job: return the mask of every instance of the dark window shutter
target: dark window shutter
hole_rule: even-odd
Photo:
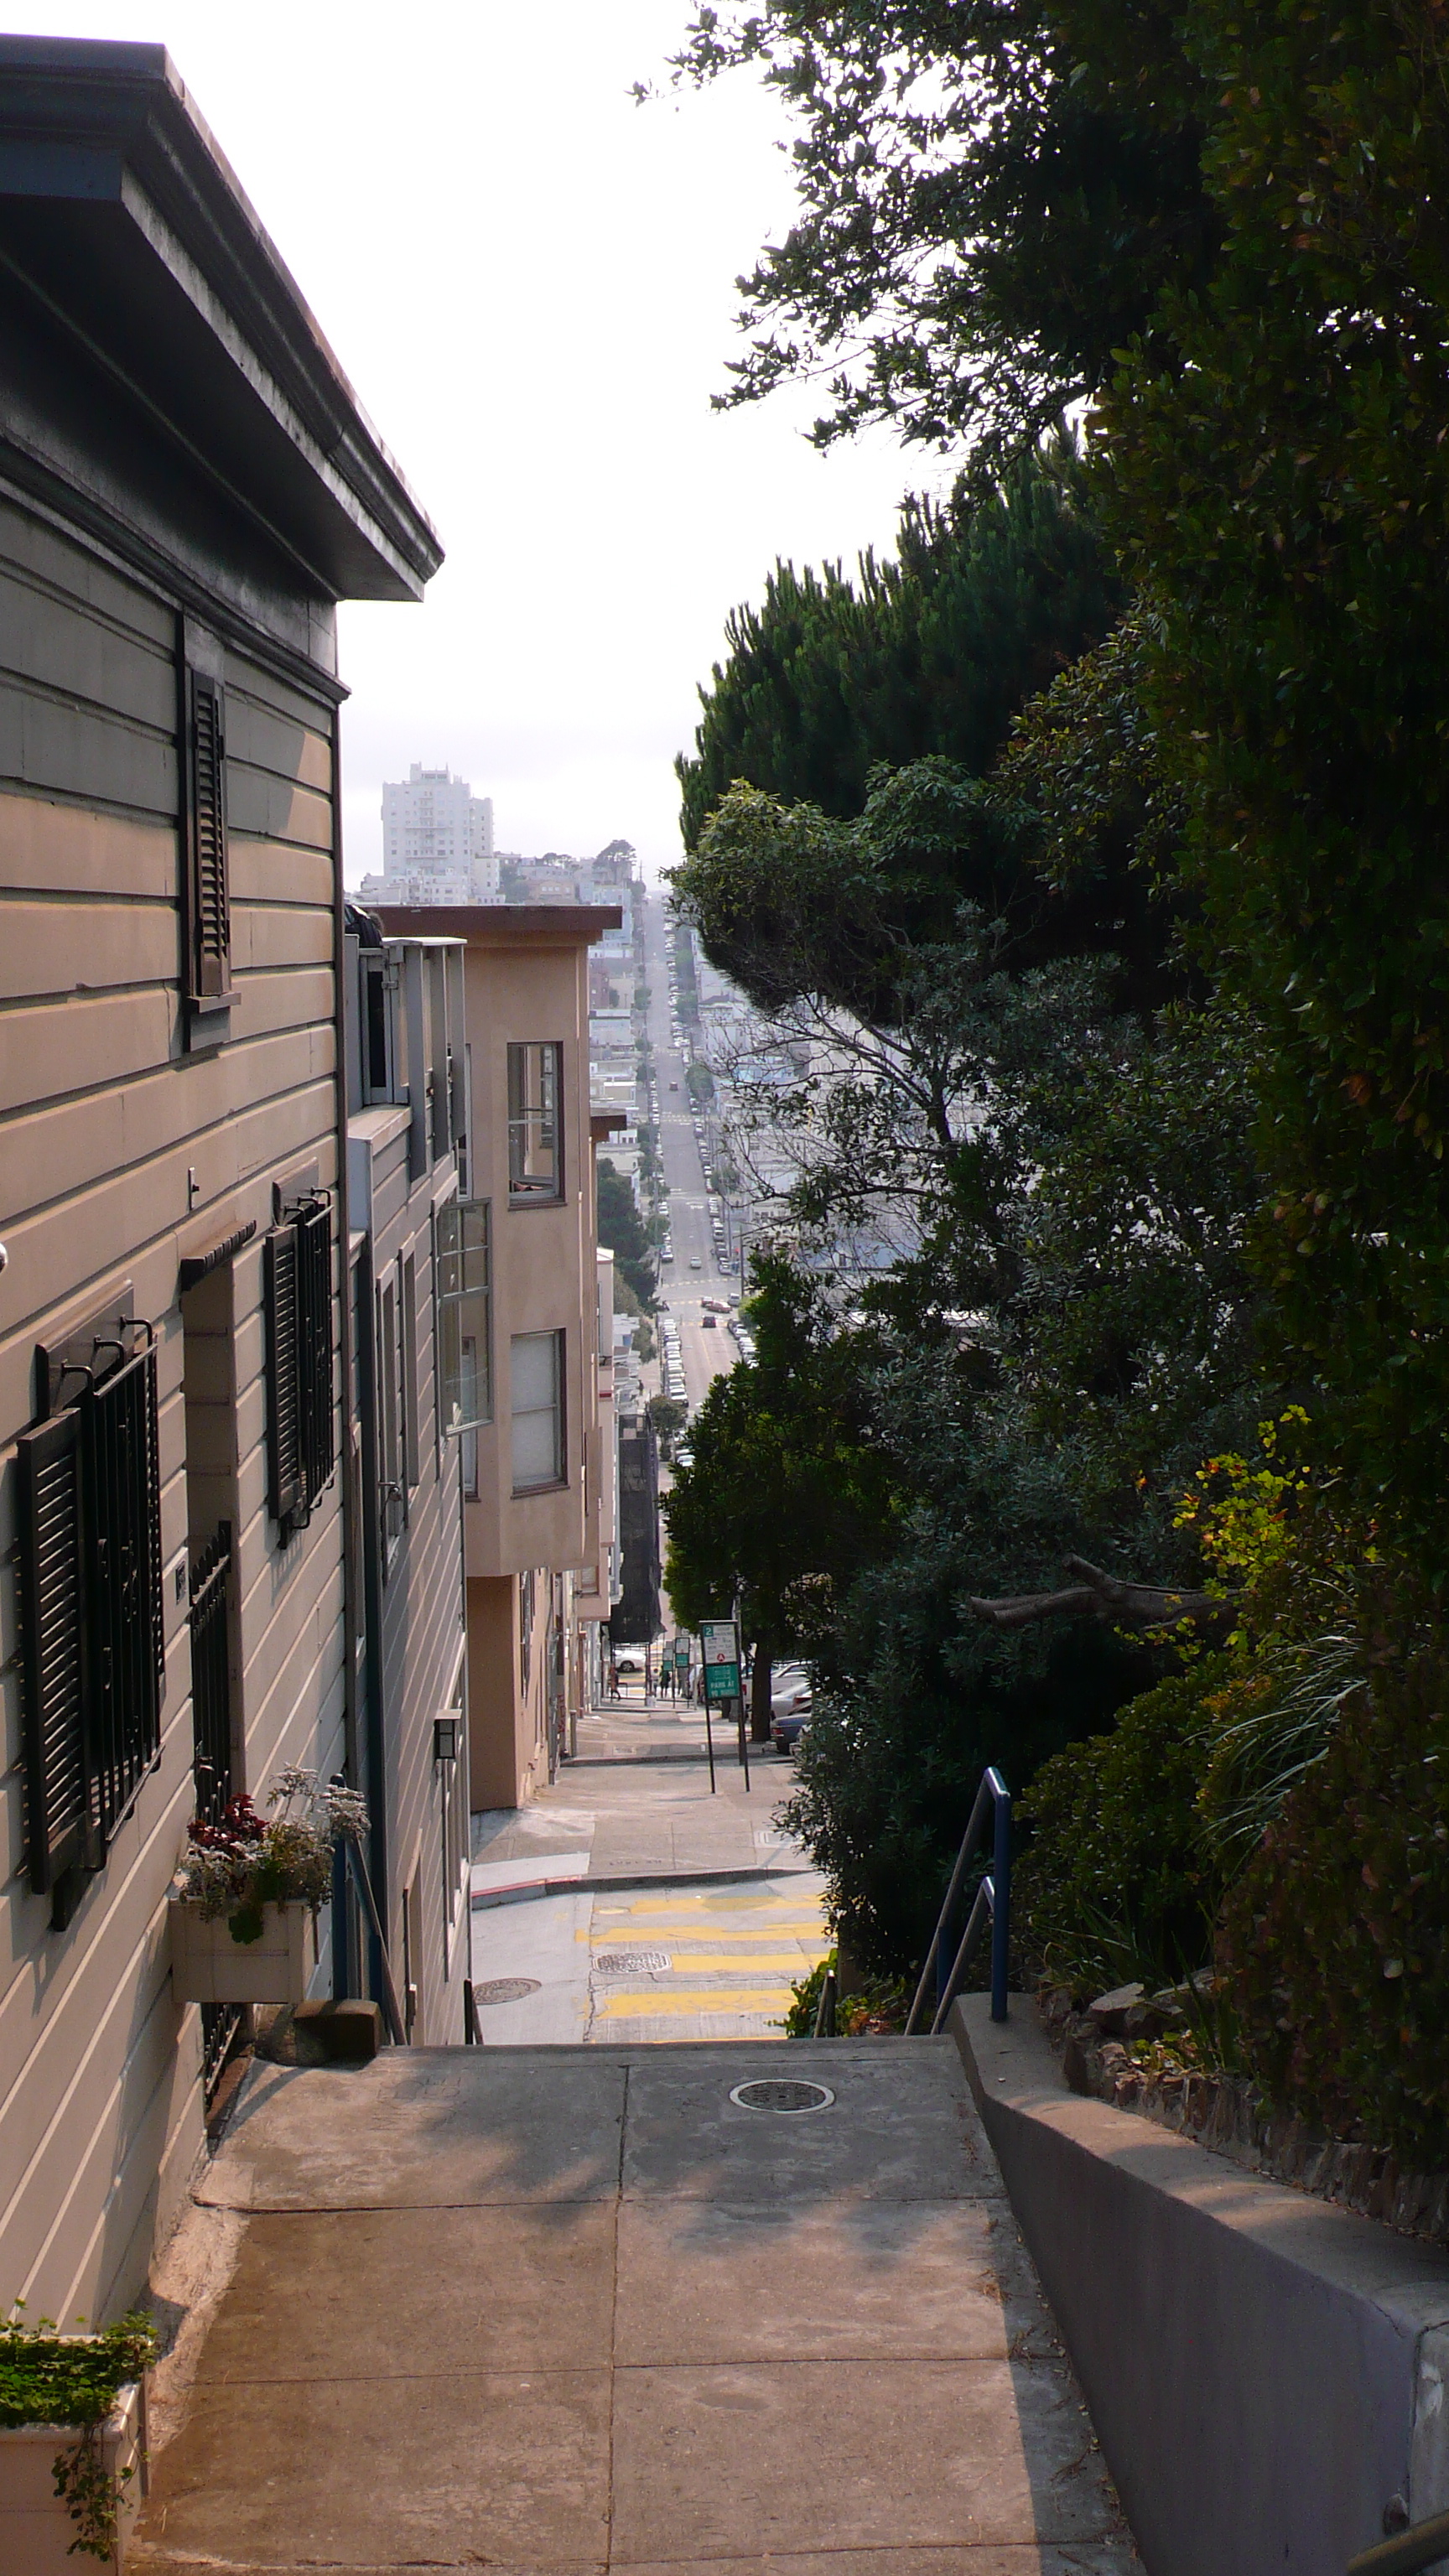
[[[18,1453],[24,1757],[26,1785],[27,1866],[33,1889],[44,1893],[83,1853],[89,1802],[82,1720],[85,1698],[84,1560],[80,1416],[70,1409],[19,1438]]]
[[[81,1408],[88,1549],[87,1573],[89,1657],[86,1736],[92,1815],[103,1851],[159,1751],[164,1665],[156,1350],[153,1341],[118,1366],[83,1398]]]
[[[299,1212],[295,1228],[298,1240],[298,1342],[303,1461],[308,1506],[315,1502],[333,1473],[335,1459],[331,1205],[324,1197]]]
[[[307,1502],[301,1406],[300,1360],[299,1229],[294,1223],[274,1228],[265,1238],[264,1281],[268,1419],[269,1509],[287,1537],[305,1512]]]
[[[191,996],[198,1000],[219,999],[230,990],[230,940],[223,695],[219,682],[194,670],[189,675],[190,720],[189,925]]]

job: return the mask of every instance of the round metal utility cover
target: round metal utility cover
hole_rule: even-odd
[[[480,2006],[497,2006],[517,2001],[539,1990],[540,1980],[524,1977],[514,1977],[485,1982],[474,1986],[474,2002]]]
[[[833,2091],[821,2084],[791,2079],[767,2079],[747,2082],[732,2089],[729,2096],[731,2101],[742,2108],[792,2116],[798,2116],[826,2108],[836,2100]]]
[[[600,1975],[612,1977],[629,1975],[636,1972],[665,1973],[671,1971],[672,1955],[664,1951],[639,1949],[624,1953],[601,1953],[596,1956],[595,1966]]]

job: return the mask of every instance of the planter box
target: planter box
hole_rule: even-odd
[[[0,2428],[0,2569],[30,2576],[77,2576],[77,2570],[106,2567],[119,2576],[143,2491],[144,2411],[142,2388],[135,2382],[119,2390],[115,2410],[101,2430],[100,2439],[107,2471],[116,2479],[130,2467],[132,2474],[119,2494],[117,2547],[107,2561],[71,2551],[78,2529],[65,2503],[55,2493],[53,2467],[57,2455],[76,2441],[75,2431],[55,2424]]]
[[[264,1906],[264,1929],[259,1939],[246,1945],[233,1940],[226,1918],[204,1921],[199,1902],[173,1891],[169,1903],[173,1989],[179,2000],[208,2004],[297,2003],[304,2000],[317,1959],[315,1919],[309,1906],[297,1902]]]

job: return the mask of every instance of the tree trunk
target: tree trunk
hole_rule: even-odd
[[[750,1697],[750,1739],[754,1744],[770,1742],[772,1658],[768,1646],[757,1642],[752,1671]]]

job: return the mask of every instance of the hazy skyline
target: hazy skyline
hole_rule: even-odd
[[[778,553],[813,562],[890,544],[901,493],[942,479],[941,466],[878,437],[821,459],[800,435],[815,409],[805,389],[739,415],[709,410],[737,344],[734,279],[787,224],[792,194],[780,112],[755,80],[636,107],[631,82],[660,76],[688,21],[689,0],[564,0],[544,17],[484,2],[468,10],[423,0],[408,13],[316,0],[223,13],[196,0],[73,0],[17,13],[22,31],[162,40],[448,551],[422,608],[355,606],[342,610],[345,828],[349,879],[381,864],[380,786],[417,762],[448,766],[493,800],[500,849],[593,851],[617,835],[633,840],[652,875],[678,855],[673,755],[693,738],[697,686],[720,654],[730,606],[758,595]]]

